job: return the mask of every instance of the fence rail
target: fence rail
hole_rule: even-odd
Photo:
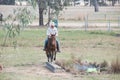
[[[107,28],[108,31],[110,31],[115,28],[118,29],[120,29],[120,15],[118,14],[89,14],[91,15],[86,15],[84,18],[85,25],[84,26],[85,30],[87,30],[89,28],[94,28],[92,27],[97,28]]]

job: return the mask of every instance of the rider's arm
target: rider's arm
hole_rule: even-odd
[[[56,27],[55,32],[57,37],[58,35],[58,31]]]

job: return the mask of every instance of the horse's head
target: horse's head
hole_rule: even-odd
[[[51,45],[56,47],[56,35],[55,34],[51,34],[51,35],[48,39],[49,45]]]
[[[56,40],[56,34],[51,34],[51,38],[54,40]]]
[[[54,34],[51,35],[52,45],[56,45],[56,35]]]

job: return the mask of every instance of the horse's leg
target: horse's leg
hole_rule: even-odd
[[[53,62],[53,51],[51,51],[51,62]]]
[[[48,60],[51,59],[51,51],[49,51]]]
[[[48,59],[48,63],[49,61],[49,52],[46,52],[47,57]]]
[[[54,60],[56,60],[56,50],[54,53]]]
[[[47,55],[48,61],[49,63],[49,55]]]

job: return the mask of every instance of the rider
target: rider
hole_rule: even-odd
[[[56,27],[55,28],[55,23],[54,22],[50,22],[50,24],[47,30],[47,39],[45,40],[44,49],[43,49],[45,52],[48,42],[48,38],[52,37],[51,36],[51,34],[56,34],[54,35],[58,36],[58,31]],[[58,40],[56,40],[57,46],[57,52],[60,52]]]
[[[55,24],[55,27],[58,28],[58,19],[55,17],[54,16],[52,20]]]

